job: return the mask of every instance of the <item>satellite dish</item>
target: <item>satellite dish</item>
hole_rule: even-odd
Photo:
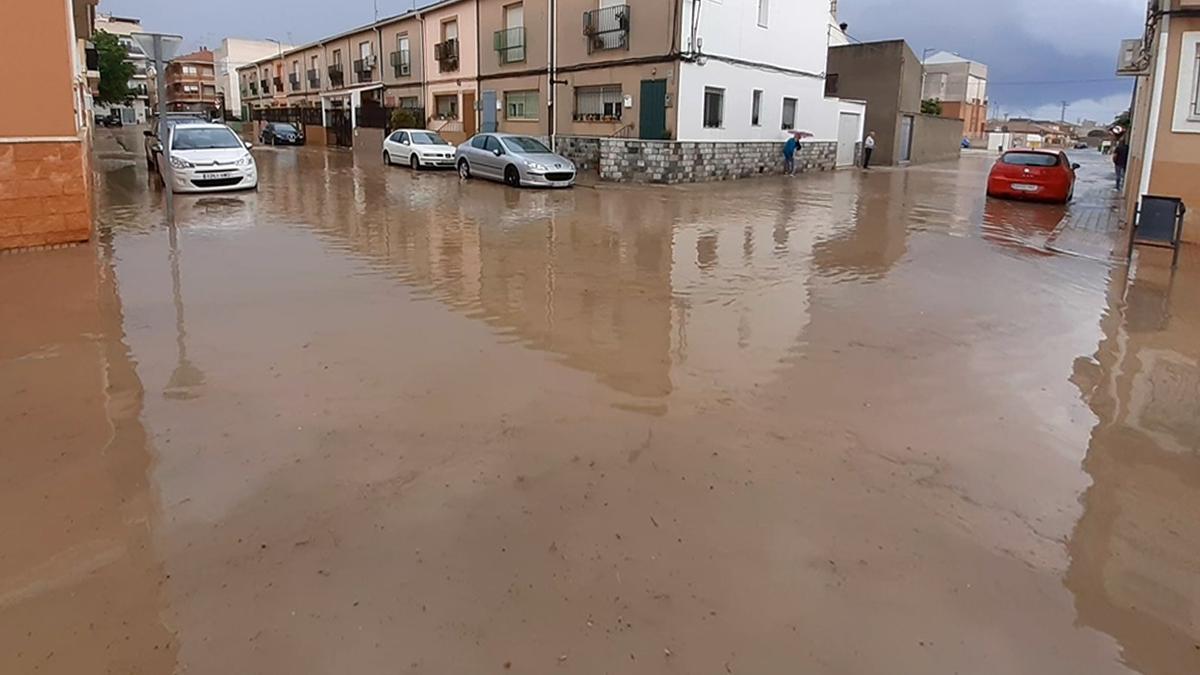
[[[183,40],[183,36],[171,34],[143,33],[132,33],[130,36],[148,57],[166,62],[174,58]],[[154,47],[156,41],[158,37],[161,51],[156,54]]]

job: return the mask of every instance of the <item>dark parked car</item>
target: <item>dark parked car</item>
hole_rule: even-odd
[[[149,119],[149,128],[143,131],[144,139],[144,149],[147,166],[153,171],[157,171],[157,158],[158,152],[154,149],[156,145],[161,145],[161,141],[158,137],[159,121],[156,116]],[[207,114],[194,112],[167,112],[164,119],[169,128],[181,122],[189,123],[208,122]]]
[[[108,115],[100,117],[97,121],[100,126],[107,127],[123,127],[123,122],[119,113],[112,113]]]
[[[290,123],[286,123],[270,122],[265,125],[260,135],[261,142],[265,145],[304,145],[304,136],[302,131],[294,125]]]

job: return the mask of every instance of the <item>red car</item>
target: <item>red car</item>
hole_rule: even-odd
[[[1067,203],[1072,199],[1076,176],[1075,171],[1080,165],[1071,163],[1063,151],[1024,149],[1015,149],[1003,153],[993,166],[988,177],[987,195],[993,197]]]

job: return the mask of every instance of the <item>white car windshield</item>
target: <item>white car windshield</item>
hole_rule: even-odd
[[[224,128],[192,128],[176,127],[174,132],[171,146],[173,150],[196,150],[240,148],[244,146],[241,141],[231,130]]]
[[[518,153],[551,153],[548,147],[539,141],[531,137],[524,137],[516,136],[514,137],[504,137],[503,140],[506,146],[511,150]]]
[[[419,145],[448,145],[450,144],[436,133],[432,132],[411,132],[412,143]]]

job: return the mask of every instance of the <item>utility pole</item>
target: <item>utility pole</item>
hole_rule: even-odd
[[[1065,100],[1060,101],[1062,113],[1061,111],[1060,122],[1065,122],[1066,109],[1070,106],[1069,102]]]
[[[152,33],[134,33],[131,37],[153,60],[156,80],[158,141],[160,148],[160,157],[158,162],[162,167],[168,221],[173,229],[173,173],[170,161],[170,147],[169,128],[166,121],[166,74],[167,65],[172,59],[183,40],[182,36]]]

